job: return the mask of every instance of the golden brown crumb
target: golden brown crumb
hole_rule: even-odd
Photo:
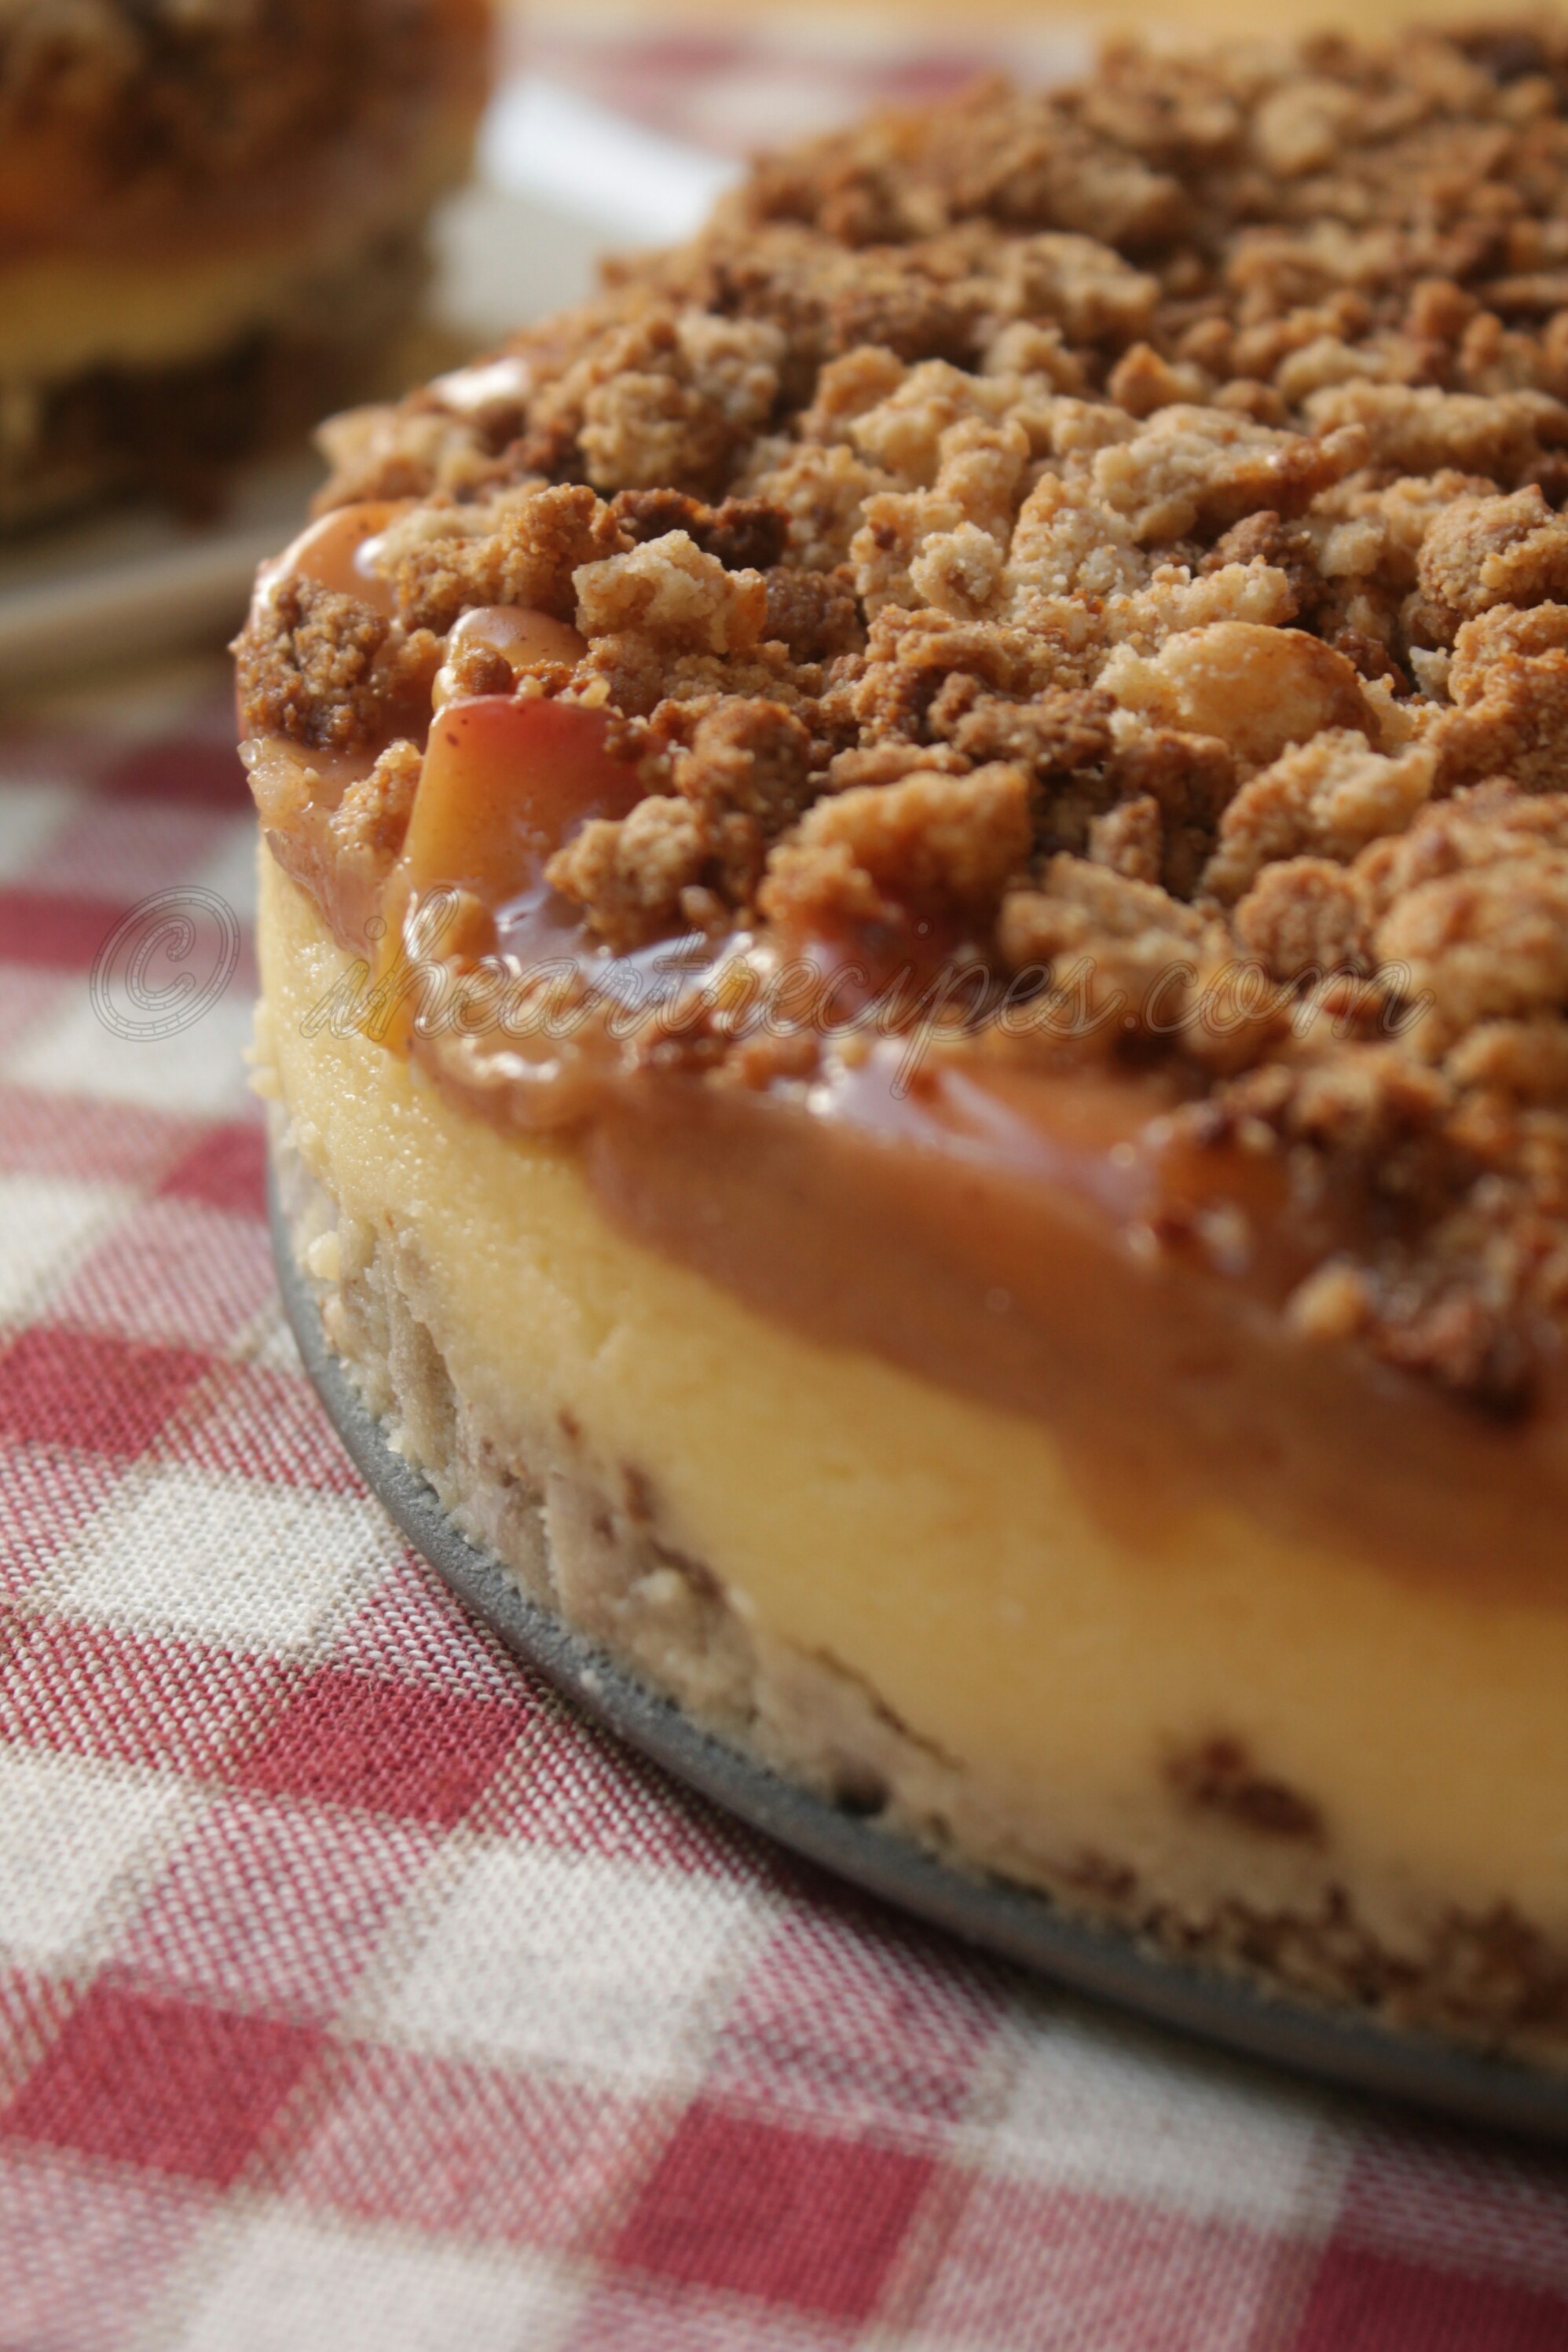
[[[1229,745],[1218,738],[1155,726],[1121,742],[1107,763],[1107,779],[1125,794],[1153,799],[1161,816],[1161,867],[1157,877],[1176,898],[1193,898],[1214,845],[1218,820],[1237,793],[1237,771]]]
[[[1087,852],[1091,862],[1107,866],[1122,877],[1150,884],[1160,882],[1163,843],[1160,803],[1148,793],[1121,803],[1089,822]]]
[[[1377,725],[1356,673],[1342,655],[1304,633],[1241,621],[1223,621],[1173,635],[1151,660],[1121,647],[1102,674],[1103,689],[1154,724],[1221,738],[1243,769],[1259,770],[1296,744],[1304,744],[1327,732],[1355,730],[1370,739]]]
[[[1458,1085],[1495,1090],[1541,1104],[1568,1104],[1568,1024],[1552,1013],[1528,1020],[1487,1020],[1468,1032],[1447,1056],[1445,1069]]]
[[[994,908],[1005,883],[1026,864],[1031,844],[1027,778],[1018,768],[994,762],[960,777],[924,768],[886,785],[849,789],[816,804],[772,858],[759,902],[764,914],[786,928],[814,929],[823,922],[895,920],[900,908],[934,908],[980,920]]]
[[[1379,961],[1407,965],[1415,989],[1431,993],[1437,1017],[1452,1035],[1496,1016],[1530,1016],[1568,1003],[1568,793],[1529,795],[1492,784],[1431,808],[1403,841],[1382,844],[1362,862],[1375,919],[1373,940]]]
[[[1348,860],[1370,842],[1402,832],[1431,793],[1436,765],[1435,754],[1418,743],[1393,758],[1373,751],[1361,733],[1330,727],[1286,753],[1243,785],[1221,816],[1217,848],[1203,877],[1205,889],[1226,902],[1237,898],[1273,861],[1293,859],[1304,852]]]
[[[811,571],[781,564],[770,567],[764,574],[767,594],[765,633],[768,638],[782,643],[796,664],[819,663],[857,648],[864,640],[864,630],[849,572],[842,565],[828,571]]]
[[[384,879],[403,848],[424,757],[416,744],[404,739],[387,747],[365,775],[350,785],[330,819],[328,829],[337,860],[352,888],[368,898],[369,891]]]
[[[679,919],[682,894],[700,880],[711,853],[710,835],[701,812],[682,798],[651,795],[624,820],[594,820],[550,862],[549,879],[561,893],[584,906],[596,933],[616,950],[635,948],[669,929]]]
[[[686,740],[670,762],[677,791],[715,816],[734,813],[752,819],[768,840],[790,829],[815,795],[817,781],[811,774],[814,740],[800,718],[776,703],[761,698],[712,698],[711,707],[688,705],[679,714]]]
[[[1302,856],[1268,866],[1236,910],[1233,921],[1237,940],[1279,981],[1296,982],[1309,975],[1349,970],[1362,961],[1366,914],[1352,878],[1327,858]]]
[[[627,543],[613,514],[586,487],[533,487],[503,496],[489,506],[432,507],[405,517],[384,534],[382,565],[395,588],[399,614],[406,626],[446,633],[468,608],[517,604],[569,621],[575,608],[574,574],[578,568],[622,551]]]
[[[297,577],[288,577],[257,603],[235,646],[241,723],[247,735],[279,734],[314,749],[341,751],[380,744],[405,725],[422,733],[427,722],[430,689],[440,658],[440,642],[426,630],[409,634],[354,599]]]
[[[1536,656],[1510,655],[1489,665],[1479,678],[1479,694],[1467,693],[1460,708],[1447,714],[1433,730],[1432,740],[1438,753],[1440,782],[1447,788],[1505,774],[1528,790],[1549,790],[1562,779],[1568,756],[1568,650],[1552,646]],[[1461,685],[1468,689],[1471,679],[1461,669]]]
[[[718,558],[700,550],[685,530],[676,530],[605,560],[584,562],[574,575],[577,625],[586,637],[635,631],[670,652],[689,651],[721,655],[748,650],[761,639],[767,611],[766,584],[754,571],[728,572]]]
[[[1435,518],[1421,545],[1418,579],[1434,625],[1440,635],[1450,639],[1459,625],[1496,606],[1532,605],[1568,593],[1568,524],[1548,507],[1538,484],[1532,484],[1509,497],[1468,497],[1457,501]]]

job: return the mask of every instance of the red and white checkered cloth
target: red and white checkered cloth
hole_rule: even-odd
[[[818,2352],[856,2344],[919,2352],[1550,2352],[1568,2345],[1568,2166],[1268,2078],[1024,1980],[842,1891],[726,1821],[575,1718],[460,1613],[365,1495],[315,1404],[279,1319],[262,1218],[260,1129],[240,1066],[252,981],[245,951],[227,992],[178,1036],[135,1035],[134,1000],[88,986],[99,948],[149,893],[248,906],[253,830],[222,684],[211,672],[85,722],[0,739],[0,2346],[6,2352]],[[197,926],[186,963],[219,950]]]

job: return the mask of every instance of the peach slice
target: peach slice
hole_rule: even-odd
[[[609,722],[603,712],[540,698],[480,697],[452,703],[434,718],[403,853],[386,885],[382,905],[385,927],[374,961],[378,983],[386,981],[405,950],[410,913],[436,891],[455,890],[467,901],[456,918],[463,961],[495,940],[495,912],[528,893],[549,897],[543,868],[553,853],[587,820],[627,814],[642,793],[635,764],[614,757],[605,747]],[[395,1053],[408,1050],[414,1013],[405,995],[380,1034]]]
[[[464,887],[494,908],[541,882],[549,857],[587,819],[626,815],[642,794],[636,768],[606,750],[607,719],[602,712],[559,701],[485,697],[450,704],[433,722],[399,871],[416,893],[450,885]]]

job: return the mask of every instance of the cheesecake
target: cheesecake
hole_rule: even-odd
[[[488,70],[486,0],[354,0],[323,8],[295,0],[16,1],[0,12],[0,531],[17,530],[117,492],[154,490],[189,506],[213,498],[234,461],[304,435],[322,414],[373,387],[390,339],[404,326],[426,278],[425,224],[435,197],[464,177]]]
[[[455,1521],[537,1601],[721,1737],[890,1833],[1275,1990],[1550,2063],[1568,2058],[1568,36],[1493,26],[1366,47],[1338,37],[1181,58],[1119,48],[1074,88],[980,90],[764,159],[688,246],[611,268],[593,299],[398,404],[338,421],[321,511],[262,572],[237,654],[242,739],[263,831],[258,1065],[291,1235],[336,1354]]]

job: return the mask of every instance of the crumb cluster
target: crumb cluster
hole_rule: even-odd
[[[239,646],[245,721],[322,748],[385,742],[387,709],[435,671],[442,635],[471,606],[524,603],[576,625],[582,659],[536,667],[517,686],[611,709],[646,789],[631,815],[586,826],[552,868],[603,940],[623,950],[682,928],[762,927],[793,942],[858,933],[890,950],[934,936],[1000,975],[1081,970],[1126,993],[1133,1018],[1074,1048],[1178,1069],[1195,1128],[1287,1159],[1297,1187],[1358,1202],[1358,1243],[1302,1282],[1289,1308],[1304,1334],[1360,1337],[1388,1359],[1503,1412],[1528,1405],[1568,1299],[1568,33],[1539,26],[1405,37],[1395,54],[1335,38],[1180,60],[1119,48],[1080,86],[1037,94],[989,86],[935,111],[891,115],[764,162],[689,246],[614,269],[598,299],[519,335],[501,362],[331,426],[329,501],[414,499],[383,542],[396,622],[308,585],[260,610]],[[1213,1026],[1206,979],[1241,961],[1276,983],[1251,1018]]]

